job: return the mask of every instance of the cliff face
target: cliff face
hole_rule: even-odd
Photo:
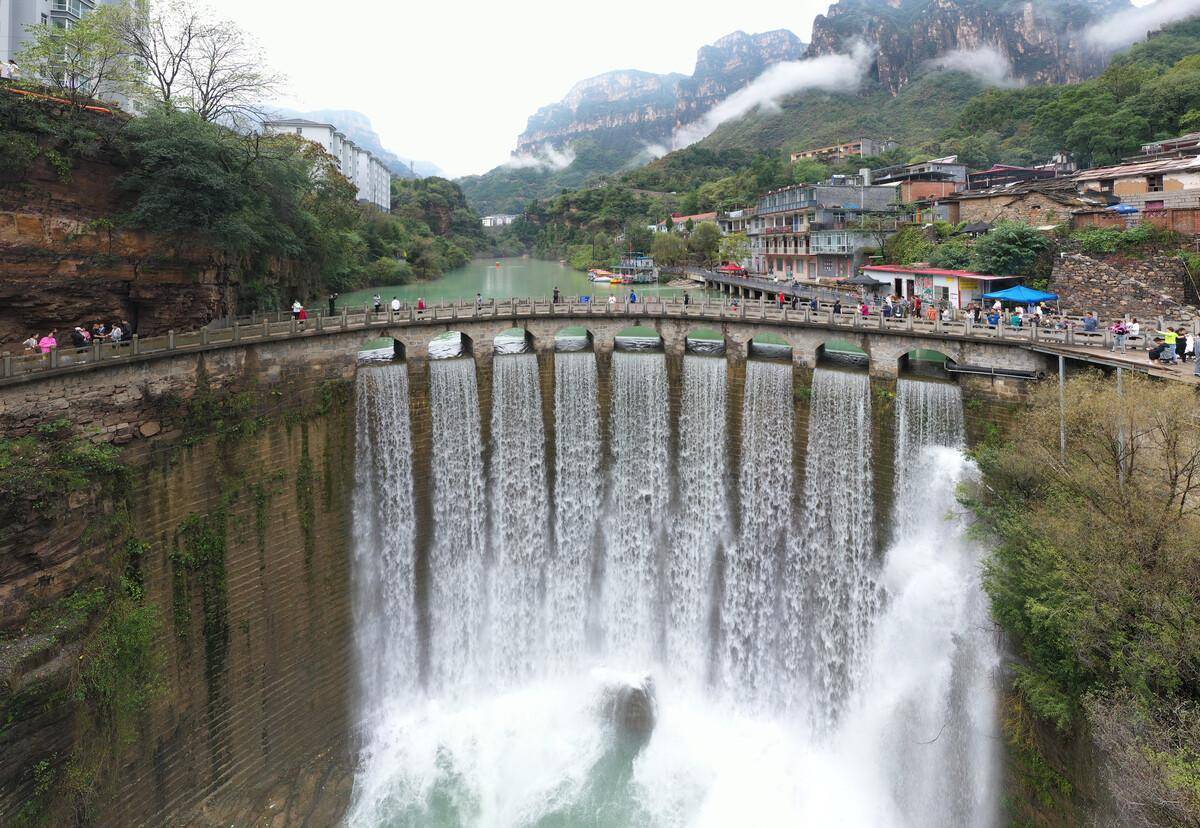
[[[116,158],[74,161],[70,176],[65,179],[40,158],[19,181],[0,188],[0,349],[11,350],[32,333],[58,329],[64,338],[72,326],[101,321],[129,320],[142,335],[194,328],[232,311],[236,278],[233,267],[199,245],[169,244],[146,233],[116,229],[110,218],[121,210],[116,182],[122,171]]]
[[[953,50],[967,51],[992,46],[1011,63],[1014,77],[1028,83],[1058,83],[1078,81],[1102,71],[1106,57],[1084,45],[1081,33],[1089,23],[1128,6],[1127,0],[1055,0],[1043,3],[996,0],[840,0],[814,20],[809,56],[843,52],[857,39],[879,47],[871,71],[872,78],[894,93],[916,74],[925,62]]]
[[[542,108],[530,118],[526,129],[518,139],[517,152],[535,152],[547,143],[559,147],[579,137],[591,137],[607,147],[668,143],[676,127],[696,119],[725,97],[750,82],[767,67],[778,62],[799,59],[805,47],[791,32],[781,30],[751,35],[738,31],[700,49],[693,75],[657,74],[633,70],[612,71],[576,84],[562,101]]]

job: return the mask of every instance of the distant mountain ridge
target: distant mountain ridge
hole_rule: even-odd
[[[303,118],[333,124],[354,142],[377,156],[395,175],[406,178],[444,176],[444,172],[435,164],[403,157],[384,147],[381,138],[374,129],[369,117],[355,110],[325,109],[304,112],[285,108],[273,110],[279,117],[290,117]]]
[[[561,101],[542,107],[529,118],[525,131],[518,137],[517,152],[535,154],[546,145],[561,147],[580,138],[593,138],[601,147],[630,146],[636,150],[650,145],[670,146],[673,130],[707,112],[711,107],[758,76],[772,64],[801,58],[806,47],[794,34],[783,29],[753,35],[738,30],[699,50],[693,74],[659,74],[637,70],[616,70],[578,82]]]

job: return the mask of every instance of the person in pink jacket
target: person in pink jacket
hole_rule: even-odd
[[[39,350],[44,354],[50,353],[53,349],[57,348],[58,344],[56,338],[56,331],[50,331],[47,335],[41,338],[38,343]]]

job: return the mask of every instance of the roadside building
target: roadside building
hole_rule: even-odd
[[[501,227],[511,225],[521,216],[517,214],[494,214],[483,216],[481,220],[482,226],[488,228]]]
[[[896,188],[892,186],[873,186],[856,176],[814,184],[801,184],[769,192],[759,198],[749,230],[751,241],[751,270],[782,279],[803,278],[812,279],[851,276],[863,260],[865,249],[879,247],[881,235],[898,229],[900,218],[899,205],[895,202]]]
[[[966,308],[972,303],[981,304],[983,295],[1017,283],[1020,279],[1009,276],[996,276],[976,273],[971,271],[936,268],[926,265],[917,264],[908,266],[892,265],[867,265],[862,268],[862,273],[880,283],[880,292],[906,298],[920,297],[923,303],[940,305],[960,309]]]
[[[391,212],[391,172],[384,163],[369,151],[357,145],[335,126],[331,124],[296,118],[266,121],[261,125],[266,134],[292,134],[319,145],[335,159],[342,174],[356,186],[358,200],[376,205],[385,212]]]
[[[881,155],[897,147],[897,142],[891,139],[876,139],[865,137],[860,137],[838,144],[807,149],[791,153],[790,158],[792,163],[802,160],[812,160],[834,162],[842,162],[852,158],[861,157],[873,157]]]

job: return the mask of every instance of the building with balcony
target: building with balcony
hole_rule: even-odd
[[[869,182],[874,185],[892,185],[898,188],[897,198],[901,203],[910,204],[946,196],[964,188],[968,178],[967,166],[958,162],[956,155],[918,163],[895,165],[870,171]]]
[[[16,59],[18,54],[31,39],[28,28],[40,25],[52,25],[69,29],[98,7],[105,5],[116,5],[120,0],[1,0],[0,5],[0,60]]]
[[[864,137],[860,137],[843,143],[799,151],[791,153],[790,158],[792,163],[802,160],[813,160],[825,162],[842,162],[854,157],[875,157],[896,148],[899,143],[890,139],[875,139]]]
[[[816,184],[800,184],[767,193],[760,197],[748,230],[751,241],[751,271],[783,279],[823,279],[851,276],[863,261],[865,249],[879,247],[881,237],[899,228],[901,220],[895,187],[845,183],[844,179]]]
[[[262,127],[266,134],[292,134],[317,144],[335,159],[342,174],[356,186],[358,200],[376,205],[385,212],[391,212],[391,172],[384,163],[367,150],[357,145],[334,125],[298,118],[263,122]]]

